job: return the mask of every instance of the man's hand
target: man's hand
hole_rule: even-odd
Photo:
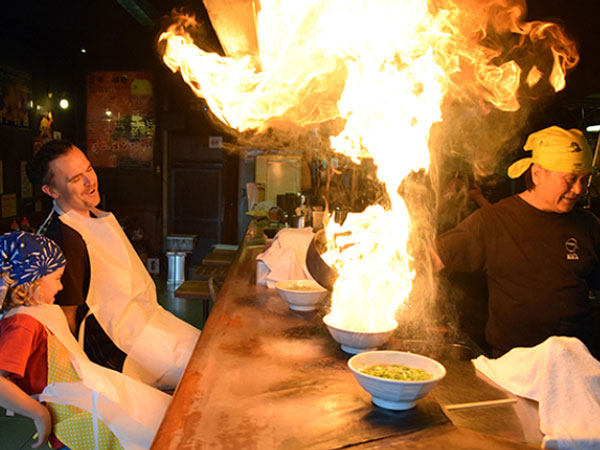
[[[484,196],[479,185],[473,183],[467,191],[468,196],[478,204],[478,206],[483,207],[489,206],[492,204]]]

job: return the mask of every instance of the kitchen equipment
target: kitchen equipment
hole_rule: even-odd
[[[185,279],[185,262],[186,254],[191,254],[196,247],[198,236],[189,234],[173,234],[165,236],[165,245],[168,269],[167,276],[167,282],[170,284],[183,282]]]
[[[194,251],[197,241],[198,237],[197,235],[181,234],[172,234],[165,237],[165,247],[166,251],[173,252],[182,252],[191,253]]]
[[[290,222],[290,226],[293,228],[304,228],[305,226],[305,217],[303,216],[298,216],[294,215],[293,217],[292,215]]]
[[[321,254],[326,251],[326,240],[324,230],[319,230],[314,236],[308,247],[306,257],[306,266],[312,277],[322,286],[329,290],[333,290],[334,283],[338,276],[337,271],[330,266],[321,258]]]
[[[274,206],[269,209],[267,216],[271,223],[284,223],[286,222],[288,218],[288,214],[278,206]]]
[[[168,265],[168,270],[167,281],[169,284],[174,283],[179,283],[185,281],[185,259],[186,253],[178,251],[168,251],[166,253]]]

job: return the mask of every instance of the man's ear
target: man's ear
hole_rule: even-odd
[[[531,167],[531,175],[534,186],[538,185],[540,181],[540,178],[545,169],[541,166],[538,164],[533,163]]]
[[[55,190],[50,186],[46,184],[44,184],[41,188],[42,192],[43,192],[49,196],[53,199],[58,199],[59,197],[59,195],[57,191]]]

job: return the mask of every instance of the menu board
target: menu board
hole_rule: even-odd
[[[151,168],[155,133],[155,120],[153,94],[153,77],[151,72],[129,71],[96,71],[88,73],[87,82],[87,155],[93,166],[111,168]]]

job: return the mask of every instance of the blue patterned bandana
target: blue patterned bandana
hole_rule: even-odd
[[[14,281],[14,286],[38,280],[66,265],[66,260],[61,250],[55,242],[46,237],[24,232],[11,232],[0,235],[0,272],[5,273]],[[0,305],[4,297],[7,287],[3,276],[0,280]]]

